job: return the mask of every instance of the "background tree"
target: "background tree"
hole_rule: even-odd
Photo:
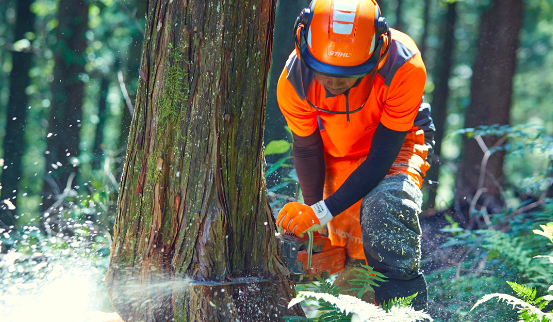
[[[30,11],[31,0],[16,1],[16,14],[14,30],[14,36],[16,43],[12,52],[12,67],[10,75],[10,92],[6,112],[5,135],[3,141],[3,169],[1,178],[0,215],[0,228],[8,228],[16,224],[14,213],[17,203],[17,193],[22,172],[22,158],[26,145],[24,141],[25,126],[28,107],[28,98],[25,91],[30,81],[29,72],[32,66],[32,54],[30,42],[26,37],[33,38],[29,33],[33,33],[34,29],[35,15]],[[3,201],[9,199],[10,205]]]
[[[285,308],[294,293],[285,275],[287,271],[277,255],[274,220],[266,202],[262,157],[264,110],[276,2],[271,0],[239,1],[230,6],[225,0],[213,1],[158,0],[149,2],[141,68],[145,77],[140,82],[121,187],[109,269],[106,281],[112,302],[124,320],[225,321],[276,321],[284,314],[294,314]],[[129,287],[135,282],[140,289],[129,297]],[[165,282],[162,287],[155,287],[158,282]]]
[[[393,28],[394,28],[401,31],[406,32],[404,24],[403,13],[403,9],[404,1],[402,0],[396,0],[396,4],[395,13],[396,20],[394,25]]]
[[[55,32],[56,40],[54,47],[54,78],[51,89],[52,93],[52,102],[50,108],[50,117],[48,123],[47,148],[45,152],[45,176],[50,179],[44,185],[42,210],[47,210],[54,202],[55,196],[61,194],[67,186],[73,188],[78,185],[76,177],[70,180],[72,172],[76,176],[78,169],[78,157],[80,153],[80,132],[83,109],[83,99],[85,95],[85,86],[82,78],[85,74],[85,51],[87,47],[86,33],[88,29],[88,21],[89,7],[87,1],[81,0],[59,0],[57,13],[58,25]]]
[[[456,10],[457,2],[447,3],[447,9],[442,24],[443,26],[441,38],[441,47],[438,52],[437,56],[439,58],[436,63],[435,74],[435,87],[432,96],[432,110],[431,115],[433,119],[436,129],[434,137],[435,142],[434,151],[434,158],[430,169],[427,174],[426,180],[437,181],[440,169],[440,160],[442,140],[445,132],[447,112],[447,105],[449,93],[449,80],[454,62],[454,57],[455,37],[454,35],[457,16]],[[436,196],[436,189],[429,189],[428,196],[427,208],[434,208]]]
[[[107,115],[107,111],[108,95],[110,84],[110,80],[107,75],[100,75],[100,93],[98,103],[98,122],[95,131],[95,136],[93,146],[93,157],[91,166],[93,170],[97,170],[101,168],[103,159],[104,151],[103,147],[104,135],[104,131],[106,123]]]
[[[138,85],[139,75],[139,71],[141,60],[142,47],[144,35],[144,23],[146,11],[146,1],[134,0],[129,8],[124,2],[120,4],[129,15],[135,25],[137,31],[133,33],[132,39],[128,49],[128,53],[126,61],[126,71],[124,80],[126,84],[130,102],[135,102],[136,98],[136,90]],[[124,110],[121,125],[120,143],[117,145],[122,148],[126,147],[128,138],[129,130],[132,118],[132,114],[129,105]]]
[[[426,57],[427,40],[429,33],[429,28],[431,16],[430,13],[430,8],[432,7],[433,1],[431,0],[425,0],[423,5],[423,9],[422,22],[423,22],[421,39],[419,42],[418,46],[421,53],[421,57],[422,57],[424,61]]]
[[[509,124],[509,117],[512,101],[513,77],[515,73],[516,61],[516,54],[519,42],[519,34],[522,24],[523,10],[524,4],[523,0],[513,0],[503,1],[495,0],[482,13],[477,53],[473,68],[470,103],[465,116],[465,127],[473,128],[480,125]],[[501,212],[504,203],[499,185],[504,180],[503,166],[505,153],[501,151],[495,152],[490,158],[485,169],[479,168],[484,155],[482,149],[474,139],[464,139],[463,156],[460,164],[456,182],[457,192],[456,197],[460,204],[470,203],[478,188],[479,171],[486,170],[486,179],[484,184],[485,192],[481,198],[491,212],[496,213]],[[498,142],[498,137],[490,137],[484,141],[489,148],[493,146]]]

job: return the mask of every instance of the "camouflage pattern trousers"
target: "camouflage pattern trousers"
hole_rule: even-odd
[[[421,245],[421,230],[418,217],[421,211],[422,193],[418,186],[404,174],[385,177],[362,201],[360,213],[360,220],[364,252],[367,264],[377,271],[384,274],[388,280],[375,289],[375,294],[364,294],[362,298],[367,301],[374,299],[377,304],[398,297],[405,297],[418,293],[412,304],[417,309],[425,309],[427,301],[427,289],[424,277],[420,271]],[[345,290],[353,287],[347,282],[355,277],[355,268],[360,266],[364,261],[349,258],[346,267],[336,279],[335,284]]]

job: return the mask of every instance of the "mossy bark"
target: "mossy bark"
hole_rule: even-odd
[[[302,314],[299,308],[287,309],[287,304],[294,295],[293,288],[286,277],[287,271],[278,255],[274,235],[275,225],[266,201],[262,154],[267,78],[270,61],[275,0],[234,1],[224,0],[149,0],[140,79],[121,186],[109,268],[106,280],[112,303],[125,321],[262,321],[282,320],[280,316]]]

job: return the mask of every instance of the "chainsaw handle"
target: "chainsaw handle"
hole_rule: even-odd
[[[314,239],[312,230],[307,232],[308,236],[308,254],[307,269],[308,272],[311,267],[312,261],[312,259],[313,241]]]

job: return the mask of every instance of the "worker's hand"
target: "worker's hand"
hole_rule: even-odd
[[[277,217],[277,224],[280,232],[283,233],[283,229],[293,233],[302,238],[305,232],[316,231],[319,229],[332,219],[332,216],[323,201],[321,201],[311,206],[309,206],[295,202],[291,202],[286,204]]]

